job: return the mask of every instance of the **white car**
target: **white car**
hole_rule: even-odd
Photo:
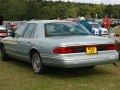
[[[95,22],[87,22],[91,25],[92,29],[92,33],[96,35],[107,35],[108,33],[108,29],[104,28],[101,27],[101,25]]]
[[[3,37],[7,37],[8,35],[6,28],[7,27],[5,27],[1,25],[0,26],[0,41]]]

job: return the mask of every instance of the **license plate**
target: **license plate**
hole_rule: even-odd
[[[97,54],[98,52],[96,47],[86,47],[86,53],[89,54]]]

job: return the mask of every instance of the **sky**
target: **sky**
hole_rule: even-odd
[[[87,3],[91,3],[98,4],[102,3],[107,4],[113,4],[111,5],[116,4],[120,4],[120,0],[69,0],[69,1],[74,2]],[[63,1],[67,2],[68,0],[60,0]],[[58,0],[52,0],[55,1],[60,1]]]

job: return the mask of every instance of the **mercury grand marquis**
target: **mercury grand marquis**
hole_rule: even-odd
[[[2,39],[1,43],[1,47],[2,59],[4,61],[8,60],[9,58],[10,57],[22,60],[28,62],[32,64],[33,70],[36,73],[43,73],[44,71],[45,66],[52,66],[66,68],[86,67],[93,67],[97,65],[113,63],[117,61],[118,61],[119,56],[117,51],[116,50],[115,44],[113,40],[109,38],[106,37],[94,36],[84,27],[80,24],[76,22],[61,20],[42,20],[40,21],[29,21],[20,27],[13,33],[9,36]]]

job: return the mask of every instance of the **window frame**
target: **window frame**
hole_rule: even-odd
[[[25,30],[22,36],[23,38],[34,38],[34,35],[33,35],[33,37],[31,37],[33,31],[36,31],[36,26],[38,25],[36,23],[29,23],[28,27]],[[27,30],[29,28],[29,26],[34,24],[34,25],[29,35],[29,37],[25,37],[25,33],[29,30]],[[34,34],[35,34],[35,33]]]
[[[29,25],[29,23],[26,23],[22,25],[14,32],[18,35],[17,36],[19,35],[19,37],[23,37],[23,35],[26,29]],[[17,33],[16,33],[19,29],[21,32],[21,29],[20,28],[24,26],[25,25],[26,25],[23,30],[21,34]]]

